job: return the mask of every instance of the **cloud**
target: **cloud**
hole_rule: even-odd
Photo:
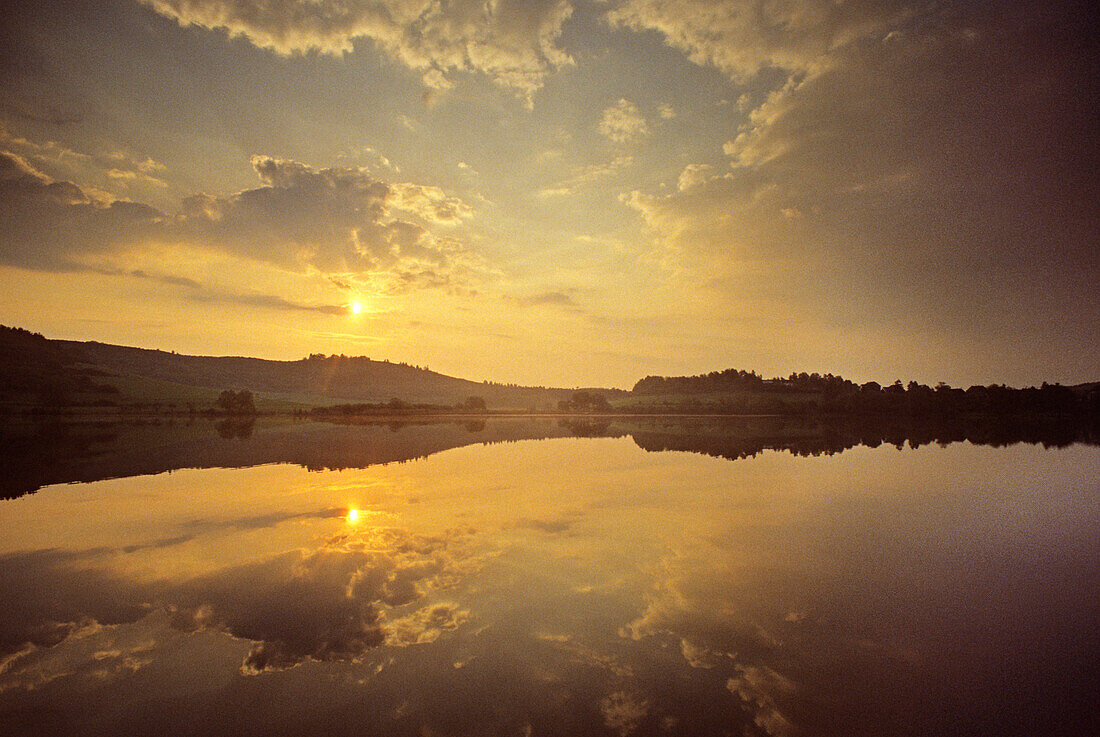
[[[276,310],[299,311],[336,315],[344,315],[349,313],[348,304],[309,304],[295,301],[277,295],[258,293],[245,293],[221,290],[207,286],[196,280],[176,275],[150,272],[140,269],[98,268],[92,270],[98,273],[115,276],[128,276],[166,285],[185,288],[182,298],[201,303],[238,304]],[[350,285],[339,288],[350,289]]]
[[[346,539],[309,553],[294,551],[262,563],[243,566],[190,582],[171,595],[177,601],[175,623],[183,629],[219,628],[236,637],[256,642],[241,666],[244,673],[289,667],[305,660],[349,660],[383,644],[412,644],[437,639],[443,631],[456,628],[467,615],[449,604],[436,604],[388,623],[385,610],[415,602],[424,595],[424,587],[438,587],[458,570],[447,552],[446,540],[397,535],[383,551],[370,549],[361,538]]]
[[[69,249],[79,250],[86,254],[102,254],[113,250],[117,245],[143,238],[160,228],[164,220],[163,214],[153,208],[137,203],[118,200],[105,204],[95,201],[72,182],[52,180],[29,166],[25,160],[11,153],[0,152],[0,261],[11,265],[50,270],[78,268],[78,264],[69,258]]]
[[[87,562],[97,555],[110,555],[111,551],[79,551],[42,550],[31,552],[0,556],[0,584],[11,602],[19,601],[19,608],[0,608],[0,653],[9,654],[24,650],[28,644],[36,648],[51,648],[73,635],[99,626],[137,621],[147,613],[144,596],[125,587],[120,588],[116,580],[99,570],[87,568]]]
[[[713,177],[713,169],[710,165],[704,164],[689,164],[684,169],[680,175],[678,182],[678,190],[682,192],[704,183]]]
[[[349,314],[349,307],[345,304],[336,305],[332,304],[307,304],[287,299],[277,295],[254,293],[240,293],[226,292],[200,287],[194,291],[187,294],[187,298],[197,302],[237,304],[275,310],[310,312],[332,315],[344,315]],[[163,277],[168,280],[173,277]]]
[[[468,207],[456,198],[446,196],[439,188],[409,184],[391,185],[376,179],[361,168],[334,167],[315,169],[298,162],[256,155],[251,161],[264,186],[228,196],[197,195],[185,201],[178,228],[183,238],[269,262],[297,272],[311,269],[330,274],[371,272],[390,274],[394,285],[400,287],[446,284],[462,249],[456,240],[434,236],[426,227],[429,222],[451,224],[471,215]],[[394,215],[399,208],[418,217],[406,220]]]
[[[516,303],[523,306],[541,306],[545,305],[569,308],[576,308],[578,305],[571,295],[560,291],[550,291],[532,295],[512,298]]]
[[[649,128],[646,120],[640,113],[635,104],[621,97],[615,104],[605,108],[597,128],[601,134],[611,140],[618,143],[629,143],[649,135]]]
[[[623,197],[682,268],[723,280],[728,305],[765,292],[788,315],[815,313],[836,326],[882,320],[896,328],[960,336],[1048,344],[1051,321],[1064,327],[1057,339],[1078,346],[1098,309],[1095,287],[1100,271],[1095,248],[1100,226],[1093,203],[1100,195],[1094,172],[1100,161],[1088,102],[1098,90],[1079,20],[1064,7],[1032,2],[1000,14],[988,6],[794,2],[758,5],[694,3],[667,4],[640,0],[616,6],[611,17],[626,27],[655,30],[692,60],[767,89],[731,130],[723,149],[730,165],[724,171],[701,164],[685,167],[674,193],[634,191]],[[1079,350],[1053,351],[1078,356]]]
[[[634,161],[633,157],[629,155],[620,155],[605,163],[593,164],[577,167],[568,178],[540,190],[536,193],[540,198],[567,196],[575,195],[581,188],[612,177],[619,174],[633,165]]]
[[[34,107],[26,106],[8,100],[2,105],[15,117],[22,120],[54,126],[67,126],[82,123],[86,115],[82,112],[66,110],[57,105],[49,104]]]
[[[473,216],[473,210],[459,198],[447,195],[440,187],[404,183],[392,184],[392,206],[416,215],[428,221],[441,224],[456,224]]]
[[[246,37],[252,44],[285,55],[315,51],[328,54],[353,53],[355,40],[368,40],[392,58],[421,74],[424,85],[432,91],[453,87],[455,75],[480,72],[529,103],[550,72],[573,62],[558,45],[563,25],[573,11],[569,0],[503,0],[491,3],[469,0],[440,3],[429,0],[395,0],[383,3],[366,0],[320,0],[308,3],[264,2],[260,0],[143,0],[149,7],[181,24],[224,30],[230,35]]]
[[[618,682],[635,677],[635,670],[618,656],[587,645],[582,641],[571,635],[558,634],[545,632],[535,633],[535,638],[541,643],[566,656],[573,662],[589,667],[605,671]]]
[[[14,154],[0,153],[0,262],[29,268],[59,270],[119,268],[100,265],[124,259],[126,252],[161,243],[209,249],[268,263],[292,272],[375,276],[393,290],[453,284],[455,276],[470,267],[470,256],[456,238],[433,235],[428,226],[451,226],[473,215],[467,204],[436,187],[407,183],[389,184],[374,178],[362,168],[334,167],[315,169],[300,162],[257,156],[251,162],[263,186],[227,195],[198,194],[184,199],[180,212],[172,216],[144,204],[120,200],[100,202],[72,182],[51,180]],[[264,295],[201,293],[192,296],[209,301],[235,301],[271,307],[336,312],[332,306],[311,307]]]
[[[32,162],[42,176],[52,175],[54,179],[78,180],[86,184],[81,188],[94,199],[103,202],[121,198],[121,194],[141,193],[162,195],[169,185],[160,175],[166,171],[165,165],[147,156],[140,156],[118,148],[92,153],[76,150],[55,140],[35,141],[13,134],[0,123],[0,148],[6,149],[28,162]]]
[[[787,737],[798,732],[778,705],[796,693],[796,684],[763,663],[783,660],[789,651],[760,624],[759,616],[773,625],[775,613],[759,604],[759,579],[753,580],[754,565],[716,540],[696,550],[671,554],[660,563],[658,575],[643,612],[621,629],[620,635],[636,640],[653,637],[676,642],[687,666],[723,676],[735,668],[735,675],[726,681],[726,688],[738,698],[759,729],[773,737]]]
[[[831,67],[838,49],[856,44],[870,37],[884,35],[895,24],[907,16],[908,12],[897,4],[860,0],[838,3],[804,0],[776,3],[761,3],[754,0],[735,0],[719,3],[708,0],[682,0],[670,3],[663,0],[627,0],[612,8],[606,15],[612,24],[638,31],[655,31],[663,36],[668,45],[681,51],[694,63],[716,67],[738,82],[746,82],[762,70],[774,68],[802,74],[816,73]]]

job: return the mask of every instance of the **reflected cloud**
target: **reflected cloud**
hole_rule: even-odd
[[[604,698],[599,704],[604,723],[608,728],[614,730],[622,737],[632,734],[647,715],[649,710],[649,702],[625,691],[618,691]]]
[[[992,456],[982,448],[850,454],[846,459],[801,459],[785,454],[733,465],[685,454],[648,455],[628,438],[632,420],[614,419],[620,438],[471,448],[425,462],[358,473],[311,474],[295,468],[189,473],[191,477],[58,489],[0,505],[60,516],[75,510],[122,511],[123,519],[82,551],[42,550],[0,556],[0,732],[16,714],[62,714],[67,729],[84,718],[103,734],[171,732],[171,722],[211,708],[238,715],[244,733],[289,730],[378,735],[446,734],[637,735],[669,734],[756,737],[847,734],[882,724],[887,735],[914,724],[938,735],[954,713],[928,715],[925,707],[965,681],[984,697],[1003,684],[978,678],[947,651],[961,634],[992,657],[1001,657],[1019,642],[996,625],[1009,612],[1033,617],[1034,630],[1057,634],[1064,671],[1012,672],[1015,686],[1055,684],[1066,693],[1085,693],[1091,643],[1087,608],[1075,614],[1074,601],[1044,595],[1039,619],[1024,595],[959,601],[959,588],[973,581],[1008,581],[988,561],[1037,566],[1004,540],[1036,540],[1035,527],[1011,522],[1025,503],[1061,522],[1042,551],[1067,565],[1037,568],[1033,584],[1090,593],[1091,498],[1079,475],[1056,477],[1051,454],[1029,447],[999,452],[1017,465],[987,467],[1043,469],[1023,479],[1038,491],[1005,498],[985,481],[993,475],[955,462]],[[852,490],[849,477],[877,478],[884,468],[918,469],[907,460],[938,464],[915,490],[911,472],[903,474],[904,493],[884,482]],[[944,479],[977,492],[929,502],[925,489],[944,488]],[[1016,655],[1014,663],[1040,662],[1052,637]],[[962,725],[993,724],[984,708],[1001,710],[995,694]],[[75,538],[76,530],[55,519],[45,540]],[[972,578],[960,563],[960,544],[968,552],[985,577]],[[928,534],[929,519],[952,524],[945,536]],[[359,524],[346,524],[350,506],[325,506],[337,501],[361,510]],[[140,526],[152,539],[115,538]],[[139,501],[157,514],[130,516]],[[1072,452],[1094,464],[1094,448]],[[262,696],[274,690],[285,700],[277,705]],[[11,517],[10,530],[35,516]],[[386,437],[348,432],[349,440]]]
[[[344,509],[337,507],[331,507],[326,509],[303,512],[295,512],[285,511],[259,515],[254,515],[220,520],[214,519],[197,519],[186,522],[182,525],[185,529],[196,530],[196,534],[202,534],[222,529],[230,528],[244,530],[249,530],[269,528],[291,520],[332,519],[343,517],[347,513]]]
[[[124,546],[118,549],[123,553],[129,554],[147,550],[163,549],[183,544],[194,539],[194,535],[181,535],[169,538],[165,538],[148,543],[136,544]]]
[[[703,546],[694,556],[675,555],[663,560],[656,571],[652,590],[647,596],[643,611],[619,630],[620,636],[637,642],[651,637],[675,637],[685,660],[690,666],[698,668],[714,662],[713,655],[734,653],[754,659],[772,653],[781,643],[770,633],[769,627],[754,618],[752,602],[747,594],[742,596],[744,572],[726,551]]]
[[[140,670],[151,663],[156,642],[147,635],[144,629],[129,629],[103,625],[87,620],[71,629],[65,640],[67,647],[63,649],[27,643],[24,647],[0,660],[0,693],[11,691],[33,691],[60,679],[79,676],[89,681],[92,686],[101,686]]]
[[[461,609],[454,603],[445,602],[435,604],[418,610],[389,624],[386,644],[400,646],[432,643],[439,639],[443,632],[455,630],[469,619],[469,611]]]
[[[797,732],[794,726],[779,710],[774,699],[792,695],[796,689],[795,684],[777,672],[767,667],[747,666],[738,666],[739,676],[729,679],[726,687],[741,699],[744,705],[753,712],[754,723],[767,735],[774,737],[789,737]]]
[[[390,620],[388,613],[424,600],[428,592],[454,586],[478,561],[456,552],[468,531],[457,531],[446,536],[426,537],[388,529],[334,535],[314,551],[293,550],[260,562],[236,566],[186,580],[142,583],[105,569],[81,567],[108,550],[74,552],[46,551],[6,556],[0,563],[0,585],[18,599],[20,608],[0,614],[0,652],[4,652],[0,675],[22,670],[28,655],[113,624],[132,623],[156,610],[169,613],[171,627],[184,632],[215,631],[254,643],[240,669],[245,675],[292,667],[306,660],[323,661],[352,660],[384,644],[399,646],[432,642],[466,622],[470,613],[451,602],[434,602]],[[327,510],[319,515],[268,515],[217,523],[193,522],[207,531],[219,528],[260,529],[288,519],[310,516],[338,517],[342,510]],[[143,664],[142,658],[113,656],[111,648],[101,647],[91,660],[133,671]],[[129,552],[166,547],[191,539],[192,535],[131,547]]]
[[[584,517],[584,512],[577,510],[568,510],[545,516],[536,518],[522,517],[513,523],[516,528],[536,530],[552,534],[558,534],[570,532],[574,526]]]
[[[714,667],[714,663],[710,652],[707,648],[698,646],[687,639],[681,638],[680,645],[681,652],[684,658],[691,667],[707,669]]]
[[[538,641],[569,657],[574,662],[606,671],[618,679],[627,679],[633,677],[635,673],[631,666],[623,662],[621,658],[598,650],[578,640],[573,636],[565,634],[539,633],[534,636]]]
[[[338,536],[315,552],[293,551],[262,563],[242,566],[185,584],[179,592],[174,621],[181,629],[214,628],[257,643],[242,665],[242,672],[251,673],[289,667],[306,660],[350,660],[383,643],[404,644],[435,641],[444,630],[454,630],[468,615],[450,604],[436,604],[387,623],[386,609],[407,605],[421,599],[427,589],[442,588],[461,568],[448,551],[448,539],[415,537],[391,530],[385,535],[348,534]]]

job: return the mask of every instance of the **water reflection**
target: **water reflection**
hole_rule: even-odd
[[[1034,445],[857,449],[816,458],[771,452],[749,459],[755,447],[811,448],[758,418],[732,436],[710,420],[586,423],[487,421],[476,440],[463,424],[351,427],[305,424],[253,428],[252,437],[225,439],[201,426],[143,469],[187,459],[213,467],[47,488],[0,504],[0,731],[6,734],[206,734],[603,734],[1085,734],[1094,724],[1100,606],[1097,479],[1100,451],[1085,445],[1050,451]],[[123,469],[101,455],[85,472]],[[670,446],[698,453],[655,452]]]
[[[0,498],[13,498],[50,484],[90,481],[156,473],[183,468],[238,468],[269,463],[293,463],[311,470],[358,468],[417,459],[448,449],[471,445],[559,437],[631,437],[640,447],[650,451],[675,450],[697,452],[733,460],[754,456],[768,449],[803,455],[835,454],[855,447],[891,444],[899,448],[960,442],[1001,447],[1021,442],[1063,448],[1075,443],[1100,445],[1100,430],[1081,418],[1039,417],[981,418],[956,417],[941,419],[876,416],[830,418],[762,416],[754,417],[575,417],[555,418],[424,419],[409,421],[368,419],[340,424],[280,419],[231,418],[215,421],[204,417],[187,421],[89,422],[57,421],[0,423],[0,457],[7,472],[0,479]]]

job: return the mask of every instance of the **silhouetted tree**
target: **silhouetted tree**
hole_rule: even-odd
[[[236,392],[232,390],[224,390],[219,396],[217,402],[217,406],[222,409],[228,414],[233,415],[252,415],[256,414],[256,410],[253,396],[251,392],[247,390]]]
[[[562,400],[558,403],[560,411],[581,412],[608,412],[612,411],[611,405],[603,395],[594,392],[582,391],[576,391],[569,400]]]

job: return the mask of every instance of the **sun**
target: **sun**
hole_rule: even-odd
[[[359,520],[360,514],[359,510],[352,508],[354,509],[349,509],[347,517],[348,522],[354,524]]]
[[[353,301],[350,305],[350,309],[352,313],[357,315],[362,313],[362,304],[358,301]]]

